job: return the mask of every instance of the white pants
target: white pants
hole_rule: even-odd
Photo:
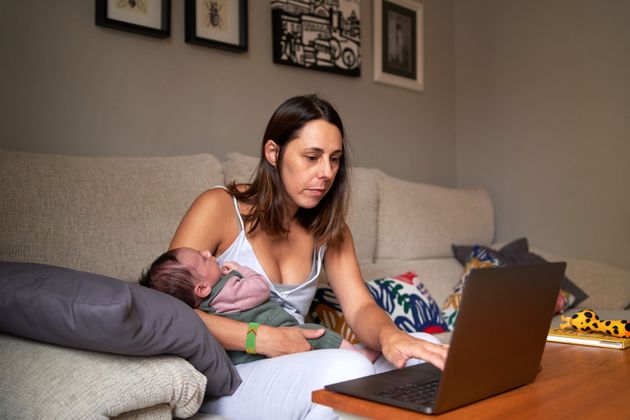
[[[205,400],[200,411],[221,415],[233,420],[262,419],[337,419],[331,408],[311,403],[311,392],[320,389],[329,384],[391,370],[395,368],[381,355],[373,364],[361,354],[349,350],[335,349],[327,349],[299,353],[261,360],[236,366],[243,381],[233,395],[229,396]],[[413,333],[414,336],[431,342],[440,343],[434,336],[423,333]],[[411,360],[407,365],[421,363],[421,361]]]

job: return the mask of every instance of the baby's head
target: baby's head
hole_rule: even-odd
[[[151,265],[148,270],[141,275],[139,283],[144,286],[152,288],[174,296],[194,308],[198,307],[210,293],[212,287],[220,280],[222,273],[222,268],[209,251],[198,251],[191,248],[178,248],[166,252],[158,257]]]

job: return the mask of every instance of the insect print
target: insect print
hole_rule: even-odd
[[[207,16],[207,27],[211,26],[218,29],[222,29],[223,25],[223,19],[221,13],[224,6],[220,1],[216,0],[204,0]]]
[[[118,0],[117,5],[117,7],[123,9],[128,8],[137,10],[142,12],[146,12],[147,11],[147,7],[145,3],[145,0]]]

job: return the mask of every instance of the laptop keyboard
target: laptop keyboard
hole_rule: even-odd
[[[414,383],[387,389],[376,394],[379,396],[385,397],[408,403],[426,406],[433,406],[437,392],[439,380],[430,382]]]

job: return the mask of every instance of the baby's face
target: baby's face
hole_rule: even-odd
[[[203,280],[208,281],[213,285],[222,277],[222,267],[216,260],[209,250],[199,251],[189,248],[182,248],[177,251],[177,258],[180,262],[199,275]]]

